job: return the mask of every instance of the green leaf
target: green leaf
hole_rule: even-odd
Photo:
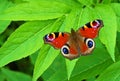
[[[71,75],[76,63],[78,60],[78,59],[73,60],[71,61],[67,59],[66,60],[66,65],[68,77],[68,81],[69,80]]]
[[[78,0],[79,2],[86,6],[91,5],[93,4],[93,0]]]
[[[0,20],[0,24],[1,22],[0,27],[0,34],[5,31],[6,27],[7,28],[11,21],[8,21]]]
[[[36,61],[34,71],[33,77],[33,81],[36,81],[45,71],[52,63],[59,53],[59,50],[55,50],[54,48],[50,48],[49,46],[45,45],[44,44],[40,51],[39,55]]]
[[[19,4],[10,8],[6,10],[2,13],[0,15],[0,19],[3,20],[45,20],[57,18],[62,16],[69,12],[69,10],[70,10],[68,6],[62,3],[59,3],[55,1],[29,1],[31,2],[26,3],[28,2],[20,4]]]
[[[70,78],[69,81],[80,81],[84,79],[88,79],[92,77],[96,76],[103,72],[112,62],[113,64],[113,62],[110,57],[108,53],[105,49],[105,47],[101,44],[99,40],[94,41],[96,42],[96,47],[92,54],[87,56],[81,56],[77,62],[76,61],[76,66],[75,66]],[[60,56],[56,58],[54,62],[50,67],[49,69],[45,71],[45,76],[44,73],[42,76],[44,80],[47,81],[68,81],[67,72],[65,68],[64,58],[60,55]],[[72,66],[72,61],[71,64]],[[45,77],[48,76],[50,77]],[[68,68],[70,68],[69,66]],[[44,75],[44,78],[43,76]]]
[[[33,22],[29,22],[22,25],[14,32],[11,35],[5,43],[0,49],[0,67],[1,67],[13,61],[20,59],[29,55],[35,52],[36,51],[42,46],[43,42],[43,38],[44,34],[50,30],[51,30],[51,24],[53,24],[53,21],[35,21]]]
[[[120,53],[120,40],[119,42],[120,38],[120,32],[117,33],[116,45],[117,49],[118,49],[118,53]],[[118,56],[117,55],[117,57],[118,57]]]
[[[106,67],[108,67],[112,62],[113,64],[113,62],[110,57],[108,53],[105,49],[105,47],[101,44],[99,40],[94,41],[96,42],[96,47],[92,54],[87,56],[81,56],[77,62],[72,74],[70,80],[68,81],[80,81],[84,79],[88,79],[95,76],[99,75],[100,73],[106,69]],[[67,80],[68,79],[64,80],[67,81]]]
[[[0,72],[0,81],[4,81],[6,77],[5,78],[5,74],[4,76],[1,70]]]
[[[120,32],[120,22],[119,24],[120,20],[120,17],[117,17],[117,31]]]
[[[92,12],[92,10],[90,8],[87,7],[83,9],[77,10],[77,9],[76,10],[75,9],[71,11],[71,13],[67,16],[68,18],[66,18],[66,23],[67,23],[67,26],[65,26],[67,30],[68,28],[71,29],[70,27],[74,27],[74,28],[76,27],[79,28],[80,24],[82,24],[82,26],[85,25],[83,23],[85,23],[85,21],[89,20],[88,21],[96,17],[93,17],[95,13],[94,12]],[[67,73],[68,73],[68,81],[71,75],[77,61],[77,59],[76,60],[70,61],[69,60],[66,60]],[[87,12],[89,12],[89,14]],[[69,22],[71,22],[70,24]],[[83,20],[83,19],[85,19]],[[86,17],[87,17],[87,18]],[[69,23],[69,24],[68,23]],[[77,24],[77,25],[76,24]]]
[[[76,28],[74,27],[78,26],[78,20],[80,12],[78,9],[74,9],[74,11],[73,9],[69,15],[68,13],[68,17],[67,15],[65,22],[64,21],[65,26],[64,24],[65,28],[65,31],[69,31],[70,33],[71,29],[72,28]],[[66,59],[66,67],[67,69],[68,81],[71,75],[75,65],[77,61],[78,60],[75,60],[71,61]]]
[[[5,10],[13,5],[14,4],[9,1],[7,0],[2,1],[4,0],[0,0],[0,13],[1,13]]]
[[[119,6],[120,8],[120,3],[111,3],[111,5],[110,5],[113,9],[116,14],[117,17],[120,17],[120,13],[119,15],[120,11],[120,10]]]
[[[98,14],[99,12],[99,14],[103,20],[104,26],[101,30],[100,32],[100,36],[99,36],[102,42],[103,43],[104,43],[110,55],[114,62],[115,60],[115,54],[114,56],[115,51],[116,39],[117,25],[116,16],[114,12],[110,6],[108,5],[97,5],[99,6],[95,6],[97,7],[95,8],[97,12]]]
[[[65,59],[62,54],[59,54],[52,64],[51,65],[43,74],[41,77],[46,81],[61,81],[66,78],[67,78],[67,73],[66,68]]]
[[[0,13],[1,13],[6,9],[8,8],[13,4],[7,0],[2,1],[4,0],[0,0]],[[0,19],[0,35],[3,31],[4,33],[4,31],[10,23],[10,21],[4,21]]]
[[[51,77],[46,80],[47,81],[65,81],[63,80],[67,78],[67,77],[65,69],[63,69],[55,71],[53,75],[51,75],[53,76],[49,75]]]
[[[97,16],[94,9],[92,8],[87,7],[85,8],[82,9],[82,8],[78,10],[76,9],[72,10],[70,14],[66,17],[66,19],[65,23],[66,21],[65,26],[66,27],[65,30],[71,29],[73,26],[73,28],[77,28],[77,29],[81,26],[82,26],[86,23],[91,21],[92,20],[97,18]],[[68,79],[69,79],[72,72],[74,68],[77,61],[78,60],[75,61],[71,62],[73,61],[69,62],[71,61],[66,61],[66,65],[68,74]]]
[[[38,56],[40,50],[37,51],[33,54],[30,56],[31,63],[34,65],[35,65],[36,60]]]
[[[117,62],[113,64],[109,67],[100,75],[96,81],[120,81],[120,68],[119,70],[120,66],[120,61]]]
[[[28,75],[18,72],[13,71],[6,69],[2,68],[1,70],[3,75],[6,77],[5,80],[10,81],[32,81],[32,77],[31,77]]]
[[[39,54],[35,64],[34,72],[33,77],[33,81],[36,81],[44,72],[44,71],[48,70],[47,69],[52,63],[59,53],[59,51],[54,49],[47,46],[47,44],[43,46],[40,51],[40,54]],[[57,31],[59,28],[59,26],[60,28],[63,22],[63,18],[65,18],[63,17],[61,18],[60,18],[57,20],[56,21],[52,26],[52,28],[55,30],[53,31]]]
[[[78,28],[84,26],[84,24],[85,24],[96,19],[100,19],[101,18],[97,15],[100,13],[96,13],[96,12],[95,8],[89,7],[85,7],[84,9],[83,7],[80,13],[79,19]]]
[[[81,5],[76,2],[78,1],[72,0],[46,0],[49,2],[58,2],[59,4],[63,4],[63,3],[68,6],[72,9],[74,7],[79,6]],[[46,1],[44,0],[23,0],[26,1],[30,1],[28,2],[32,1],[30,2],[35,1]]]
[[[111,6],[113,9],[117,17],[117,29],[120,33],[120,13],[119,15],[120,11],[120,7],[119,9],[120,5],[120,3],[112,3]]]
[[[71,12],[67,15],[64,23],[64,27],[65,27],[64,31],[66,31],[70,32],[71,30],[71,28],[75,28],[76,30],[76,25],[78,28],[78,21],[80,14],[80,12],[81,8],[79,9],[75,9],[71,10]]]
[[[103,4],[107,4],[111,3],[112,0],[100,0],[98,1],[102,1]]]
[[[13,4],[18,4],[28,2],[28,0],[12,0],[11,2],[15,3]]]

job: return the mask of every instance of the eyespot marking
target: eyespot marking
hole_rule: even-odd
[[[89,38],[85,38],[84,42],[85,42],[88,48],[94,48],[94,44],[95,45],[93,40]]]
[[[91,22],[90,23],[91,27],[96,28],[100,27],[101,23],[100,20],[95,20]]]
[[[45,35],[45,41],[50,42],[54,40],[55,39],[55,35],[56,34],[53,33]]]
[[[69,53],[69,47],[66,43],[61,49],[61,53],[65,56],[67,56]]]

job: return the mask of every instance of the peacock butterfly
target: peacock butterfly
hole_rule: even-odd
[[[93,38],[97,37],[98,34],[101,27],[103,27],[103,21],[98,19],[93,21],[92,21],[88,23],[81,27],[76,31],[72,29],[71,28],[71,33],[65,32],[56,32],[45,35],[43,39],[44,39],[44,42],[51,45],[55,48],[57,49],[61,49],[61,52],[63,56],[71,60],[76,58],[80,56],[81,55],[86,55],[90,54],[93,50],[95,46],[95,42],[94,42]]]

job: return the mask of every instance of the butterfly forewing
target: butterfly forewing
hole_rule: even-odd
[[[98,34],[101,27],[103,27],[103,21],[101,20],[95,20],[93,21],[92,21],[86,24],[82,27],[81,27],[76,31],[82,36],[88,38],[93,38],[97,37]]]
[[[45,35],[43,39],[44,39],[44,42],[49,44],[53,46],[54,48],[59,49],[69,40],[69,33],[57,32],[53,32],[55,33],[52,33]]]

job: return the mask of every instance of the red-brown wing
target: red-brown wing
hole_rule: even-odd
[[[72,44],[68,43],[71,41],[69,41],[64,45],[62,46],[61,51],[62,55],[67,58],[71,60],[76,58],[80,56],[78,55],[80,55],[78,50],[77,50],[75,45],[71,43]]]
[[[95,46],[95,43],[93,39],[89,38],[84,38],[82,43],[80,43],[81,45],[80,46],[81,52],[80,50],[81,54],[82,55],[86,55],[90,54],[93,50]]]
[[[84,37],[89,38],[93,38],[97,37],[98,34],[101,27],[103,27],[103,21],[101,20],[96,20],[92,21],[86,24],[82,27],[77,30],[78,34],[79,34]]]
[[[69,40],[69,35],[70,37],[69,33],[55,32],[53,33],[52,33],[45,35],[43,39],[44,39],[44,42],[53,46],[54,48],[59,49]]]
[[[95,44],[93,40],[89,38],[80,37],[80,39],[78,36],[78,40],[76,43],[75,40],[69,40],[66,44],[62,46],[61,51],[61,52],[63,55],[65,57],[71,60],[77,58],[81,55],[87,55],[91,53],[95,46]]]

